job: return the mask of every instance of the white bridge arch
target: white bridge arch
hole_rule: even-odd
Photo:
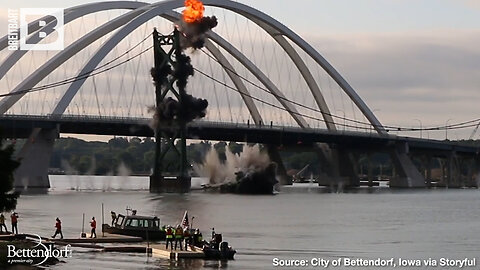
[[[86,4],[65,10],[65,23],[70,22],[84,15],[110,9],[127,9],[132,10],[100,26],[74,42],[65,49],[54,56],[15,87],[11,92],[17,92],[34,87],[44,78],[77,53],[85,48],[94,41],[118,29],[109,40],[102,45],[79,73],[84,74],[93,70],[108,53],[113,48],[132,31],[156,16],[161,16],[170,20],[177,20],[179,14],[172,11],[183,6],[183,0],[169,0],[151,4],[129,1],[115,1]],[[328,129],[335,130],[335,125],[329,109],[315,80],[306,65],[287,39],[294,43],[314,60],[343,90],[355,104],[379,134],[386,134],[385,130],[376,117],[345,79],[309,44],[294,32],[276,20],[260,11],[245,5],[228,0],[203,0],[205,5],[226,9],[241,15],[253,22],[270,34],[289,56],[305,80],[321,112]],[[222,65],[240,93],[252,117],[257,124],[263,121],[243,82],[235,73],[232,66],[222,54],[211,42],[215,42],[236,59],[256,77],[275,97],[301,127],[308,127],[307,123],[273,82],[253,63],[235,47],[217,34],[210,32],[208,36],[211,41],[207,41],[206,47]],[[73,82],[54,110],[53,114],[62,114],[83,83],[84,79]],[[25,52],[15,51],[0,66],[0,78],[5,75],[15,62],[23,56]],[[0,114],[3,114],[27,93],[22,93],[6,97],[0,101]],[[6,36],[0,39],[0,50],[6,49]],[[34,26],[30,26],[33,30],[37,30]]]

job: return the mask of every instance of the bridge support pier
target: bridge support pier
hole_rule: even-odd
[[[472,180],[478,189],[480,186],[480,158],[478,156],[473,159],[474,165],[474,170],[472,178]]]
[[[390,187],[397,188],[420,188],[425,187],[425,180],[424,176],[420,173],[408,155],[409,153],[409,148],[408,143],[398,143],[395,147],[391,152],[391,158],[395,167],[396,167],[397,176],[392,178],[390,181]]]
[[[19,153],[18,158],[21,163],[14,174],[14,186],[16,190],[31,190],[33,189],[39,191],[43,189],[45,190],[50,188],[49,176],[48,175],[48,170],[55,140],[59,135],[58,129],[45,129],[35,128]]]
[[[461,168],[460,160],[455,151],[451,151],[448,156],[447,164],[448,172],[448,186],[450,187],[457,188],[461,187],[465,185],[465,183],[462,179],[462,175]]]
[[[344,149],[338,149],[338,159],[336,160],[339,164],[338,168],[340,169],[339,174],[343,176],[349,180],[346,184],[347,187],[360,187],[360,180],[358,176],[358,169],[357,158],[355,158],[355,154]]]
[[[479,186],[479,178],[480,160],[479,160],[475,157],[470,157],[468,160],[468,165],[467,163],[468,168],[466,179],[467,186],[470,187],[478,188]]]
[[[358,177],[358,169],[353,154],[342,148],[334,148],[325,144],[318,144],[315,148],[319,159],[324,166],[321,166],[325,176],[320,178],[318,182],[320,186],[343,187],[360,187],[360,180]]]
[[[172,177],[160,176],[150,175],[150,192],[155,193],[186,193],[190,192],[191,184],[191,177],[187,176],[184,177],[180,176]]]
[[[282,160],[279,152],[276,146],[274,145],[267,145],[267,151],[269,156],[271,160],[277,164],[277,170],[276,172],[280,185],[291,185],[293,184],[292,177],[288,175],[286,169]]]
[[[454,171],[454,165],[453,154],[450,152],[448,155],[447,159],[446,172],[447,173],[446,177],[446,181],[447,187],[454,187],[454,182],[453,184],[454,179],[453,175]]]
[[[371,153],[367,153],[367,167],[368,165],[367,172],[368,186],[371,187],[373,186],[373,168],[372,157]]]
[[[474,183],[473,178],[475,167],[475,163],[473,158],[469,158],[468,160],[464,160],[464,165],[466,162],[467,170],[465,180],[466,186],[471,187],[477,187],[476,183]]]
[[[432,183],[432,156],[430,155],[426,155],[425,158],[426,171],[425,175],[426,179],[426,185],[427,187],[431,187]]]

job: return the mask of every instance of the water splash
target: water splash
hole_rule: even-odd
[[[128,178],[131,174],[132,172],[128,166],[122,161],[117,168],[117,176],[121,177],[120,178],[120,184],[119,188],[121,189],[125,189],[127,188],[129,179]]]
[[[237,174],[240,172],[246,175],[255,172],[265,171],[271,163],[269,156],[264,152],[262,152],[258,144],[253,146],[245,145],[243,147],[243,151],[239,154],[232,153],[228,147],[225,148],[225,153],[226,159],[223,163],[219,158],[219,154],[215,148],[211,147],[206,156],[203,164],[195,164],[194,167],[195,172],[200,176],[209,178],[210,184],[215,185],[234,182],[237,181]]]
[[[64,170],[65,174],[66,176],[67,174],[70,184],[70,189],[78,191],[80,187],[79,178],[78,180],[77,174],[78,176],[78,171],[70,165],[70,164],[67,160],[63,159],[61,161],[61,168]]]

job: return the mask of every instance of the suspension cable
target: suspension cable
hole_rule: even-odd
[[[287,98],[283,97],[271,92],[267,89],[250,80],[239,74],[235,71],[224,65],[220,62],[214,57],[202,49],[202,52],[210,58],[211,58],[222,66],[223,68],[228,70],[237,76],[251,85],[265,92],[274,96],[275,98],[284,100],[300,107],[319,113],[325,114],[338,119],[362,125],[377,127],[382,127],[389,130],[404,131],[419,131],[423,130],[427,131],[432,130],[459,129],[463,129],[466,124],[469,128],[476,125],[470,125],[468,124],[480,122],[480,118],[475,119],[448,125],[444,126],[437,126],[422,128],[417,128],[396,126],[384,125],[379,126],[371,123],[349,118],[344,116],[340,116],[322,111],[322,110],[308,106]],[[350,125],[346,126],[345,124],[334,123],[332,122],[331,124],[355,128],[366,129],[370,130],[370,128],[361,127]],[[325,119],[317,119],[323,122],[328,123]]]

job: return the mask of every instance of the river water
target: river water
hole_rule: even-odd
[[[213,226],[238,252],[234,261],[223,262],[217,261],[190,260],[177,262],[151,257],[141,254],[102,253],[75,248],[71,257],[51,269],[246,269],[322,269],[311,264],[318,260],[394,258],[397,268],[412,269],[399,266],[398,259],[422,260],[422,266],[415,269],[430,269],[423,264],[423,260],[431,258],[439,262],[443,258],[455,259],[476,258],[476,265],[479,265],[480,235],[480,192],[475,189],[455,190],[450,189],[393,191],[386,188],[361,189],[347,192],[330,192],[313,184],[301,184],[290,187],[283,187],[276,196],[246,196],[226,194],[214,194],[197,191],[183,195],[160,195],[148,193],[148,177],[115,177],[51,176],[51,189],[47,195],[22,195],[19,200],[17,210],[20,216],[19,223],[20,232],[36,233],[45,236],[53,235],[56,216],[61,218],[65,237],[79,237],[82,228],[82,213],[86,214],[87,220],[94,216],[101,222],[101,203],[105,204],[105,221],[110,221],[109,212],[125,213],[127,205],[138,210],[138,214],[159,216],[163,225],[179,223],[185,210],[189,210],[189,217],[194,216],[194,227],[200,227],[207,236]],[[309,267],[274,267],[273,260],[307,260]],[[378,269],[381,267],[333,267],[329,264],[328,269]],[[194,179],[194,186],[198,187],[203,179]],[[458,267],[438,267],[434,269],[458,269]],[[479,266],[463,269],[480,269]]]

